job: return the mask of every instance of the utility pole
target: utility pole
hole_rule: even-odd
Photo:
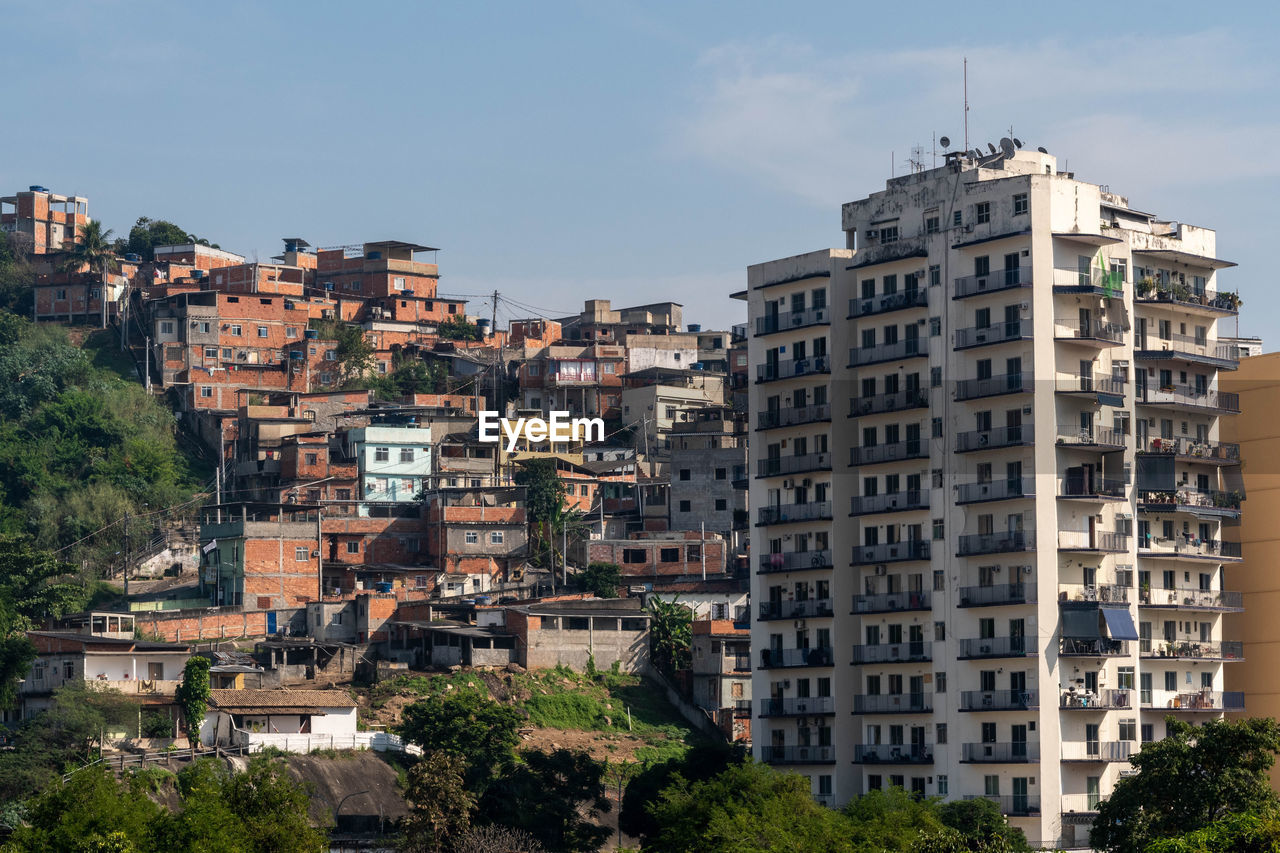
[[[322,602],[324,597],[323,578],[323,559],[322,520],[323,508],[318,506],[316,517],[316,529],[317,547],[316,551],[317,563],[318,601]]]
[[[150,338],[146,335],[144,346],[145,346],[144,361],[144,382],[145,390],[150,394],[151,388],[150,365],[151,355]]]
[[[562,575],[563,583],[567,589],[568,584],[567,579],[567,524],[562,521]]]
[[[123,549],[124,559],[123,567],[124,585],[124,595],[127,600],[129,593],[129,564],[130,560],[129,537],[129,513],[127,508],[124,513],[123,525],[124,527],[124,545]]]
[[[220,524],[222,520],[222,490],[223,468],[225,461],[225,438],[224,425],[220,420],[220,428],[219,457],[216,471],[215,484],[216,492],[215,496],[216,510],[216,520]]]
[[[705,537],[705,522],[701,522],[700,526],[701,538],[700,548],[701,560],[701,568],[702,580],[706,582],[706,547],[707,545]]]

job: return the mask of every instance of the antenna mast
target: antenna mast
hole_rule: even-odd
[[[964,128],[965,142],[964,146],[967,152],[969,139],[968,134],[968,116],[969,108],[967,96],[967,56],[963,61],[964,98]]]

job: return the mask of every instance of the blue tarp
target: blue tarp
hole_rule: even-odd
[[[1139,638],[1133,619],[1128,609],[1104,608],[1102,610],[1110,638],[1116,640],[1138,640]]]

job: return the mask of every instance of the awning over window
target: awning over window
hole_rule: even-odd
[[[1112,608],[1102,608],[1102,612],[1110,638],[1116,640],[1138,640],[1139,638],[1133,619],[1128,609]]]
[[[1098,639],[1101,635],[1098,617],[1098,609],[1091,607],[1081,609],[1064,609],[1062,616],[1062,637],[1074,639]]]

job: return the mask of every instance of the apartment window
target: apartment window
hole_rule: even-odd
[[[360,542],[357,540],[352,540],[345,543],[346,553],[351,554],[359,554],[360,550]]]
[[[941,621],[935,621],[935,640],[941,642],[945,640],[945,622]]]
[[[205,359],[214,360],[218,358],[219,351],[217,347],[204,347],[204,355]]]
[[[642,564],[648,561],[645,549],[627,548],[623,550],[623,564]]]
[[[1136,720],[1132,718],[1126,718],[1120,720],[1118,728],[1119,739],[1123,741],[1131,741],[1136,740]]]
[[[212,391],[212,386],[200,386],[200,397],[205,398],[210,398],[213,396]]]
[[[1013,195],[1013,215],[1022,215],[1028,213],[1029,209],[1028,195],[1024,193]]]
[[[930,337],[937,337],[941,335],[941,317],[931,317],[929,321]]]
[[[942,418],[938,417],[932,418],[932,437],[937,438],[941,438],[943,435],[943,423]]]
[[[899,229],[897,225],[880,228],[880,240],[882,244],[885,244],[897,242],[899,238]]]
[[[957,210],[953,212],[953,226],[958,227],[962,225],[962,211]]]
[[[66,289],[57,289],[55,292],[55,300],[66,300]],[[172,331],[172,324],[170,324],[170,334]]]
[[[715,499],[715,511],[727,511],[727,499]]]
[[[505,531],[494,531],[490,533],[490,545],[502,545],[505,541]]]
[[[286,327],[286,339],[293,339],[297,338],[298,334],[298,327]]]
[[[935,731],[935,743],[941,745],[947,743],[947,723],[937,723]]]
[[[930,380],[931,387],[941,387],[942,381],[942,368],[938,366],[931,367]]]
[[[405,277],[395,277],[393,281],[393,286],[395,290],[400,291],[405,289]]]
[[[414,450],[411,448],[401,448],[399,456],[401,463],[412,463],[414,460]]]
[[[1142,724],[1140,728],[1141,736],[1142,743],[1148,743],[1154,741],[1154,728],[1153,724]]]
[[[230,328],[230,334],[237,337],[242,336],[242,326],[237,324],[233,324]]]
[[[665,418],[669,420],[674,420],[676,416],[676,408],[673,406],[665,406]]]
[[[464,534],[464,542],[471,545],[479,543],[478,531],[466,531]]]
[[[170,335],[175,333],[175,324],[171,321],[162,321],[160,324],[160,328],[161,334]],[[58,296],[59,299],[65,298],[65,296]],[[65,294],[65,291],[61,292]]]
[[[323,372],[319,374],[319,382],[323,385],[329,385],[333,384],[334,378],[332,373]]]
[[[929,287],[941,286],[941,270],[940,265],[931,265],[928,269],[928,275]]]
[[[325,351],[324,358],[325,361],[333,362],[337,360],[337,356],[336,349],[329,349]]]
[[[659,554],[660,561],[664,563],[675,563],[680,561],[680,552],[679,548],[661,548]]]
[[[727,468],[715,468],[715,480],[723,480],[727,479]]]
[[[936,215],[931,217],[927,217],[925,223],[925,229],[927,234],[932,234],[937,233],[940,229],[940,219]]]
[[[222,348],[221,353],[222,359],[227,360],[231,360],[233,356],[232,355],[232,348]]]
[[[679,503],[679,511],[685,513],[691,512],[691,502],[687,500],[681,500]]]
[[[304,547],[295,547],[295,561],[304,562],[309,559],[308,549]]]
[[[375,462],[389,462],[389,448],[385,447],[377,447],[375,450]]]
[[[315,466],[318,462],[318,453],[305,453],[305,464],[309,466]]]
[[[601,370],[603,374],[616,374],[616,364],[612,362],[605,362],[601,364]]]
[[[937,794],[942,797],[948,796],[949,792],[949,783],[948,776],[944,774],[939,774],[937,777]]]
[[[979,224],[985,224],[990,222],[990,202],[980,202],[975,205],[975,210],[976,222]]]
[[[881,790],[883,786],[881,774],[869,774],[867,778],[868,790]]]
[[[351,489],[336,489],[336,499],[340,501],[349,501],[351,498]]]
[[[937,672],[935,675],[935,693],[945,693],[947,681],[945,672]]]
[[[680,481],[689,481],[691,478],[691,469],[680,469],[679,475]]]
[[[933,591],[945,591],[945,572],[942,570],[935,570],[933,573]],[[935,534],[935,539],[941,539],[941,520],[935,520],[935,526],[934,530]]]
[[[269,335],[269,330],[267,326],[257,326],[257,336],[260,338],[267,338]]]

